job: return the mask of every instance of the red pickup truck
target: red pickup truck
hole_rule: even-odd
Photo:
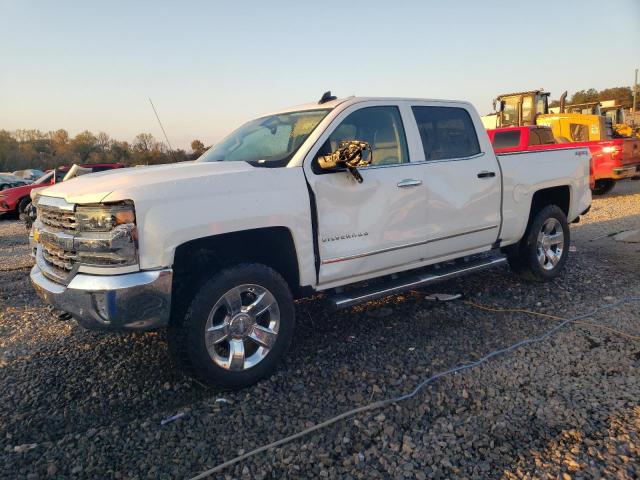
[[[640,175],[640,151],[631,149],[632,143],[626,141],[622,138],[597,141],[562,143],[558,143],[554,137],[550,127],[532,125],[519,127],[508,127],[488,130],[488,135],[496,153],[502,154],[511,152],[530,151],[571,147],[587,147],[592,155],[591,172],[591,182],[593,194],[601,195],[611,191],[617,180],[628,178]]]
[[[61,181],[71,167],[67,166],[64,166],[48,171],[34,183],[0,191],[0,216],[7,214],[13,214],[19,217],[31,201],[30,194],[33,189],[50,186]],[[91,169],[93,173],[117,168],[123,168],[125,164],[119,163],[99,163],[97,164],[88,164],[78,165],[81,167]]]

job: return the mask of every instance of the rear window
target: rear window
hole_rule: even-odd
[[[520,142],[521,134],[520,130],[508,130],[510,131],[495,132],[493,142],[493,148],[511,148],[519,146]]]
[[[425,160],[437,160],[469,157],[480,153],[480,149],[475,128],[467,111],[463,108],[451,107],[441,107],[413,106],[412,110],[418,126],[424,150]]]
[[[547,128],[535,128],[530,130],[530,134],[529,145],[538,145],[555,144],[556,142],[554,138],[551,130]]]

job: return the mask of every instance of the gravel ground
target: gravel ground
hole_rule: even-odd
[[[335,314],[324,311],[318,302],[306,301],[298,304],[298,328],[290,354],[275,376],[253,387],[234,394],[207,389],[180,375],[169,362],[163,333],[109,335],[85,331],[73,323],[54,320],[43,303],[34,296],[28,282],[29,255],[25,231],[17,221],[0,221],[0,477],[5,478],[188,478],[239,454],[291,434],[357,406],[410,391],[423,378],[549,329],[557,321],[523,313],[479,311],[465,301],[502,308],[521,308],[568,317],[631,295],[640,296],[640,244],[614,241],[613,234],[640,226],[640,182],[621,182],[610,195],[595,198],[592,210],[573,230],[573,249],[566,274],[552,284],[532,285],[519,281],[506,267],[439,285],[436,291],[464,294],[463,300],[434,304],[424,299],[428,291],[416,291]],[[413,399],[380,410],[363,413],[301,439],[228,468],[219,478],[637,478],[640,474],[640,303],[620,306],[585,320],[597,325],[569,325],[548,339],[430,384]],[[183,417],[162,425],[161,420],[179,414]],[[632,336],[624,336],[602,327],[614,328]]]

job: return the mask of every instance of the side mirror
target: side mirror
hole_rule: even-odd
[[[321,169],[329,171],[334,171],[339,169],[346,168],[360,184],[364,181],[357,168],[370,165],[372,161],[372,149],[368,142],[356,140],[348,140],[346,141],[341,141],[337,150],[328,155],[318,157],[318,163]]]
[[[499,113],[503,111],[504,109],[505,104],[503,100],[500,100],[496,99],[493,103],[493,110]]]

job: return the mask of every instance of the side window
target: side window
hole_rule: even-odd
[[[451,159],[468,157],[481,153],[474,125],[467,111],[463,108],[451,107],[430,107],[414,106],[412,108],[419,130],[424,150],[426,160],[432,160]]]
[[[521,132],[518,130],[511,130],[509,131],[495,132],[494,136],[493,145],[494,148],[509,148],[518,147],[520,143]]]
[[[589,141],[588,125],[573,124],[569,124],[571,137],[574,142],[578,142]]]
[[[372,149],[372,165],[388,165],[404,163],[409,161],[404,129],[398,108],[394,106],[382,106],[378,107],[366,107],[349,114],[331,134],[319,151],[319,155],[326,155],[336,150],[340,142],[346,140],[358,140],[368,142]]]
[[[519,124],[519,111],[520,103],[517,98],[509,98],[504,101],[505,102],[504,109],[502,113],[503,126],[510,126]]]
[[[529,96],[525,96],[522,101],[522,120],[523,124],[531,123],[532,119],[532,98]]]

